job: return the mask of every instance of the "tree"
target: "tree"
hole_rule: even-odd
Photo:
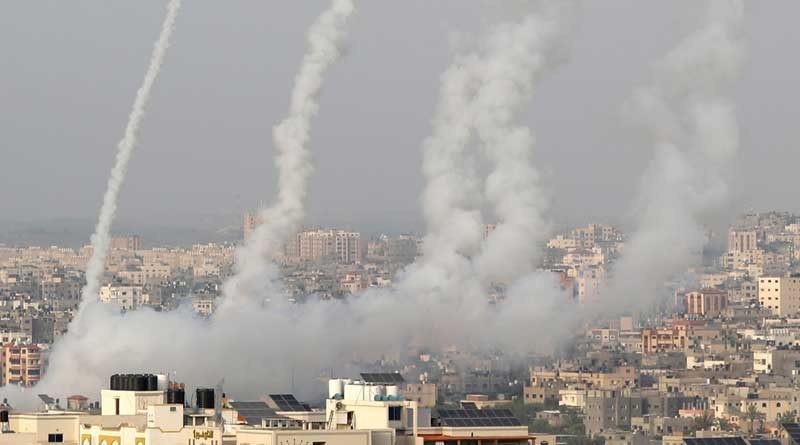
[[[710,429],[718,423],[712,413],[708,411],[704,411],[701,415],[694,418],[694,430],[706,430]]]
[[[797,415],[796,411],[787,411],[778,415],[777,420],[778,424],[792,423],[796,423],[797,419]]]
[[[755,404],[749,404],[745,416],[749,423],[749,432],[752,437],[755,433],[755,423],[757,420],[760,421],[764,418],[764,413],[759,412]]]

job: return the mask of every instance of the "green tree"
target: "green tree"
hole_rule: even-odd
[[[717,421],[713,415],[710,411],[704,411],[703,414],[694,418],[694,424],[693,428],[697,431],[702,430],[708,430],[717,425]]]
[[[787,411],[783,413],[782,413],[777,417],[777,421],[779,424],[792,423],[796,423],[797,419],[797,415],[796,411]]]
[[[745,413],[745,417],[749,423],[749,432],[751,436],[755,436],[755,425],[756,421],[762,421],[764,417],[763,413],[759,412],[755,404],[751,404],[747,406],[747,410]]]

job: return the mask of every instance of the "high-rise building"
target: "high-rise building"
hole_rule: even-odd
[[[141,238],[137,235],[125,235],[123,236],[113,236],[110,245],[111,249],[128,250],[135,251],[141,249]]]
[[[751,252],[757,250],[757,241],[758,239],[757,232],[753,230],[742,231],[742,230],[731,229],[729,232],[728,243],[728,251],[733,252]]]
[[[328,230],[320,229],[316,230],[307,230],[299,232],[287,244],[286,252],[287,260],[291,262],[306,262],[333,261],[341,263],[362,262],[362,255],[361,236],[359,232],[327,229]]]
[[[243,231],[244,239],[248,239],[251,233],[253,233],[258,225],[261,224],[261,219],[257,211],[248,211],[244,214],[243,223]]]

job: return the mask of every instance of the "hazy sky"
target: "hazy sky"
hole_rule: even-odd
[[[235,221],[244,209],[271,200],[275,189],[271,129],[286,113],[290,86],[304,52],[306,28],[325,7],[326,1],[185,0],[171,47],[149,109],[120,203],[120,222],[129,225],[193,225],[207,219]],[[0,19],[0,220],[95,219],[113,157],[164,13],[163,1],[53,0],[7,0]],[[312,183],[309,222],[402,230],[420,229],[421,143],[429,133],[441,73],[448,65],[455,33],[473,34],[494,19],[481,0],[362,0],[350,33],[348,56],[330,73],[314,125],[312,145],[317,171]],[[695,1],[596,0],[581,4],[569,60],[541,83],[524,122],[537,134],[536,158],[552,197],[553,220],[578,224],[592,220],[624,222],[640,176],[652,153],[652,145],[623,119],[621,109],[633,87],[648,82],[650,67],[691,28],[699,11]],[[800,210],[796,195],[800,105],[799,27],[800,1],[747,2],[748,61],[736,94],[743,139],[734,211],[775,209]]]

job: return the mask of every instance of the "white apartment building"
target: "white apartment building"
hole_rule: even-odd
[[[134,309],[138,306],[142,305],[145,301],[145,295],[141,286],[115,286],[111,284],[101,287],[99,296],[101,301],[105,303],[113,303],[118,305],[124,310],[129,310]]]

